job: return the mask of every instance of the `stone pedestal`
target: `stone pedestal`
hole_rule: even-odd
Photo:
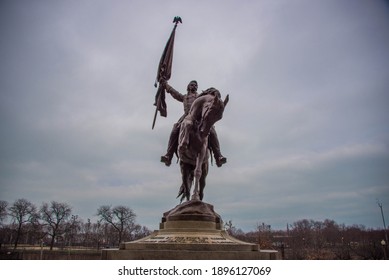
[[[118,249],[113,249],[103,250],[102,259],[119,260],[131,259],[136,260],[194,260],[219,259],[223,260],[234,259],[279,259],[280,257],[277,251],[269,250],[260,250],[259,245],[243,242],[232,237],[223,229],[221,217],[214,210],[212,205],[198,201],[191,201],[181,204],[163,215],[160,225],[160,229],[145,238],[131,242],[122,243]]]

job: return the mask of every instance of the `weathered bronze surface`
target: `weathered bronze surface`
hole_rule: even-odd
[[[214,88],[210,88],[197,95],[197,81],[191,81],[187,88],[188,92],[185,96],[177,91],[166,82],[162,82],[165,86],[167,92],[171,94],[178,101],[183,102],[184,108],[184,114],[173,127],[170,137],[166,155],[161,157],[161,161],[170,166],[172,157],[175,152],[179,157],[182,179],[182,183],[177,197],[181,197],[181,202],[185,199],[202,200],[204,196],[204,189],[209,167],[209,151],[213,152],[217,166],[220,167],[226,162],[226,158],[221,155],[219,141],[214,126],[216,122],[222,119],[223,113],[229,99],[228,94],[224,101],[222,101],[220,92]],[[195,185],[192,197],[190,197],[192,183]]]

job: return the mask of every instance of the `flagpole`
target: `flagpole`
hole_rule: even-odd
[[[153,121],[152,125],[152,129],[154,129],[154,128],[156,121],[158,110],[158,108],[156,107]]]

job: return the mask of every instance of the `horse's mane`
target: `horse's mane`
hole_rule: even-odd
[[[199,94],[197,98],[202,97],[200,96],[211,95],[216,95],[214,94],[218,95],[219,98],[221,98],[221,96],[220,92],[216,89],[212,87],[209,88],[204,91],[201,91],[203,92]]]

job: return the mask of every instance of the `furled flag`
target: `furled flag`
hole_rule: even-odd
[[[173,21],[175,24],[170,36],[167,42],[163,52],[159,63],[155,85],[157,88],[157,81],[159,84],[158,89],[155,98],[155,102],[154,104],[156,107],[155,115],[154,116],[152,128],[154,128],[155,123],[157,114],[158,110],[161,116],[166,117],[167,115],[167,107],[165,99],[165,91],[164,84],[160,81],[167,81],[170,79],[172,70],[173,51],[174,45],[175,31],[178,23],[182,23],[181,17],[175,17]]]

